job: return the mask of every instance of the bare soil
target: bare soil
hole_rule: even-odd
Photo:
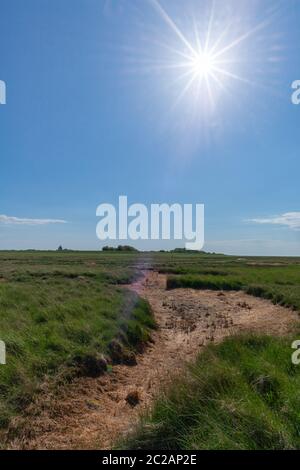
[[[28,417],[20,423],[19,418],[12,426],[22,430],[14,440],[9,442],[9,448],[27,449],[111,449],[114,443],[133,428],[140,414],[153,400],[174,374],[178,373],[187,361],[191,361],[207,343],[220,341],[226,336],[247,331],[278,335],[290,333],[299,319],[298,314],[288,309],[273,305],[268,301],[252,297],[242,292],[219,292],[204,290],[199,291],[188,289],[165,290],[167,276],[150,271],[146,273],[144,278],[129,287],[150,302],[159,328],[153,334],[153,340],[142,354],[137,355],[137,366],[115,365],[111,372],[98,378],[80,378],[56,393],[41,393],[35,405],[28,410]]]

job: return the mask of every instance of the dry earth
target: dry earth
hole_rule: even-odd
[[[179,372],[186,361],[191,361],[206,343],[219,341],[226,336],[245,331],[268,333],[275,335],[285,334],[292,330],[295,322],[300,320],[298,314],[286,308],[275,306],[268,301],[252,297],[242,292],[221,292],[186,289],[165,290],[166,276],[149,270],[142,280],[129,286],[150,302],[159,328],[153,334],[153,340],[144,353],[138,356],[136,366],[114,366],[112,372],[96,379],[86,378],[78,379],[57,394],[46,393],[41,395],[25,421],[17,423],[17,427],[22,429],[21,435],[9,444],[9,448],[36,449],[110,449],[115,441],[132,429],[142,411],[151,404],[152,400],[173,375]]]

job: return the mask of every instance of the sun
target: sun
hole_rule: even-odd
[[[165,58],[165,63],[158,61],[157,69],[169,69],[170,73],[169,78],[176,87],[182,86],[175,98],[172,108],[175,108],[188,94],[192,99],[194,104],[199,104],[200,109],[206,111],[215,110],[217,102],[220,102],[220,97],[226,93],[230,95],[234,87],[233,82],[241,82],[252,87],[256,83],[253,77],[253,73],[249,74],[246,70],[249,70],[242,47],[249,47],[250,39],[260,32],[270,24],[270,18],[263,19],[260,23],[256,23],[252,29],[243,29],[239,18],[234,22],[231,18],[222,23],[215,17],[216,9],[213,0],[210,14],[204,22],[192,16],[187,36],[184,31],[165,10],[161,5],[159,0],[149,0],[156,11],[174,34],[177,39],[178,44],[165,42],[160,43],[171,55]],[[256,62],[262,51],[258,50],[256,56],[252,56]]]
[[[200,79],[205,78],[206,78],[214,72],[214,59],[212,54],[205,52],[200,52],[192,59],[191,64],[191,70],[196,77]]]

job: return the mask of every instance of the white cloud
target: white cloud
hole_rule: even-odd
[[[23,218],[13,217],[15,216],[0,215],[0,223],[14,225],[29,225],[33,226],[40,225],[55,224],[68,223],[64,220],[56,219],[39,219]]]
[[[265,224],[280,225],[285,226],[291,229],[298,230],[300,230],[300,212],[288,212],[281,215],[268,217],[266,218],[259,218],[249,219],[248,222],[252,222],[260,224]]]

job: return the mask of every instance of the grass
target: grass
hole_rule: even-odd
[[[255,450],[266,449],[300,449],[300,368],[291,364],[291,338],[277,339],[270,337],[246,336],[227,339],[221,344],[207,347],[205,351],[199,355],[195,364],[188,367],[184,375],[177,378],[169,389],[156,401],[152,410],[142,420],[138,428],[121,447],[128,449],[182,450],[227,449]]]
[[[198,289],[229,290],[243,290],[252,295],[269,299],[274,303],[293,308],[300,311],[300,258],[265,258],[251,257],[242,258],[220,255],[175,255],[167,257],[156,256],[156,267],[163,273],[168,274],[167,285],[168,289],[186,287]]]
[[[182,288],[206,289],[213,290],[240,290],[244,287],[242,283],[234,279],[228,279],[221,277],[213,276],[215,277],[207,276],[203,277],[190,275],[183,276],[169,276],[167,279],[167,289]]]
[[[150,329],[155,326],[149,304],[119,285],[132,281],[136,274],[134,268],[136,257],[125,254],[110,255],[98,253],[47,253],[39,252],[25,253],[1,252],[0,257],[0,310],[1,314],[0,339],[6,343],[7,353],[7,364],[0,367],[0,427],[7,426],[11,417],[21,412],[29,404],[41,383],[48,377],[53,378],[63,370],[66,380],[77,374],[92,375],[102,371],[100,365],[110,360],[111,346],[113,341],[118,343],[120,360],[148,339]]]
[[[155,327],[149,304],[122,287],[135,279],[137,275],[136,267],[151,267],[168,275],[167,288],[190,287],[201,289],[241,290],[300,311],[300,258],[279,258],[237,257],[214,254],[178,253],[74,252],[0,252],[0,339],[7,343],[7,364],[0,367],[0,427],[5,428],[12,417],[22,412],[32,399],[45,379],[54,381],[59,377],[70,381],[75,374],[93,375],[102,372],[103,361],[132,362],[132,353],[140,348],[149,338],[150,330]],[[300,369],[291,364],[291,338],[249,337],[231,337],[218,346],[209,346],[198,358],[155,403],[152,411],[144,417],[136,431],[121,447],[135,449],[300,449]]]
[[[291,342],[296,338],[279,338],[254,336],[227,338],[222,344],[208,346],[193,365],[187,366],[186,371],[171,384],[166,391],[162,392],[150,411],[143,418],[133,434],[119,446],[128,449],[183,450],[245,449],[249,450],[268,449],[300,449],[300,368],[291,363]],[[250,257],[242,258],[220,255],[186,254],[158,254],[154,256],[153,263],[156,269],[167,275],[167,289],[189,287],[197,289],[230,290],[243,290],[252,295],[269,299],[273,302],[288,306],[300,311],[300,258],[266,258]]]

